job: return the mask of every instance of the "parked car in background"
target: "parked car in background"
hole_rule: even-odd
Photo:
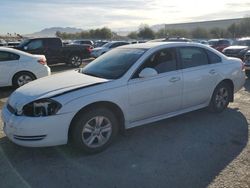
[[[199,44],[209,45],[208,41],[203,39],[192,39],[192,42],[201,43]]]
[[[240,59],[227,57],[221,53],[207,46],[195,43],[185,43],[177,42],[165,43],[147,43],[122,46],[108,52],[77,71],[70,71],[35,81],[16,90],[10,97],[2,112],[5,133],[10,140],[19,145],[37,147],[65,144],[71,139],[76,146],[90,153],[100,152],[110,145],[119,131],[161,120],[195,110],[206,107],[212,112],[221,113],[234,98],[234,93],[241,89],[245,81],[245,74],[242,68],[243,63]]]
[[[245,72],[248,78],[250,78],[250,50],[248,50],[245,54],[244,60],[245,66]]]
[[[71,43],[75,44],[79,44],[82,45],[83,44],[87,44],[93,46],[94,46],[94,42],[91,40],[75,40]]]
[[[130,44],[135,44],[148,42],[144,40],[140,40],[138,41],[131,41]]]
[[[171,38],[163,38],[146,41],[149,42],[192,42],[192,40],[190,39],[185,38],[181,37],[175,37]]]
[[[3,39],[0,39],[0,46],[7,46],[7,42]]]
[[[111,41],[113,42],[109,42],[105,44],[101,47],[94,48],[91,53],[91,56],[95,58],[96,58],[112,49],[113,49],[120,46],[127,45],[129,44],[129,42],[119,41]]]
[[[98,40],[94,42],[94,46],[95,48],[100,47],[101,47],[105,44],[109,42],[107,41]]]
[[[91,47],[90,45],[66,45],[64,46],[61,39],[59,38],[54,37],[48,38],[50,37],[46,38],[37,38],[29,39],[25,40],[22,42],[16,47],[14,48],[33,54],[40,54],[45,55],[47,59],[48,65],[53,64],[61,63],[65,63],[70,65],[74,67],[79,67],[82,63],[82,59],[90,57]]]
[[[21,43],[18,41],[10,41],[12,42],[8,42],[8,47],[15,47],[19,45]]]
[[[250,39],[248,36],[247,38],[243,38],[239,39],[236,41],[235,41],[233,45],[228,47],[223,50],[223,53],[227,56],[231,57],[235,57],[239,58],[243,60],[246,52],[250,49]]]
[[[232,45],[232,44],[231,40],[225,39],[212,39],[208,41],[208,44],[213,48],[221,52],[223,51],[223,49],[231,45]]]
[[[18,87],[23,86],[23,85],[36,79],[50,75],[50,69],[47,65],[46,63],[46,59],[44,55],[33,55],[25,52],[10,48],[2,47],[0,47],[0,87],[7,86],[13,86]]]

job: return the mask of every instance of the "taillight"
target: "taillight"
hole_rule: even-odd
[[[87,46],[87,50],[90,54],[92,52],[93,48],[94,47],[90,46],[88,48]]]
[[[42,58],[38,60],[38,64],[39,63],[43,65],[47,65],[46,59]]]

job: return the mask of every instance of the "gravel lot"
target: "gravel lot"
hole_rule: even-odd
[[[87,155],[74,149],[69,145],[55,147],[41,148],[27,148],[15,145],[8,140],[4,135],[2,131],[2,124],[0,119],[0,187],[6,188],[11,187],[34,187],[38,188],[49,187],[59,187],[64,188],[74,187],[85,188],[89,187],[120,188],[147,188],[168,187],[173,188],[178,187],[182,188],[221,187],[250,188],[250,145],[249,141],[250,103],[250,80],[247,80],[244,88],[235,95],[235,100],[226,111],[220,114],[211,114],[204,110],[200,110],[162,121],[129,130],[126,135],[120,135],[112,146],[104,152],[94,155]],[[9,95],[14,90],[11,88],[0,88],[0,112],[3,105]],[[54,73],[69,70],[64,66],[58,66],[51,69]]]

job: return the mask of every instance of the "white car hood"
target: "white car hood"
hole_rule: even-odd
[[[17,89],[10,97],[8,101],[9,104],[13,107],[17,109],[21,108],[26,104],[35,100],[43,98],[47,98],[52,97],[59,94],[70,91],[75,89],[84,87],[96,84],[107,82],[108,80],[91,76],[86,75],[79,73],[76,71],[68,71],[68,72],[56,74],[56,75],[45,77],[29,83]]]

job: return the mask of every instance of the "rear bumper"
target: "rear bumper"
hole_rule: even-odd
[[[40,78],[51,75],[51,71],[50,67],[46,66],[44,66],[44,68],[40,70],[35,73],[37,79]]]

